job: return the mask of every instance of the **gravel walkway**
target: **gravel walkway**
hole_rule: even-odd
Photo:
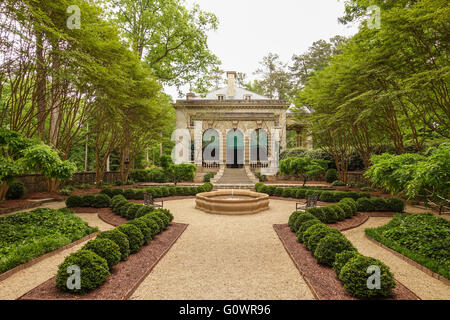
[[[174,213],[176,222],[189,224],[188,228],[135,292],[130,299],[197,299],[201,300],[254,299],[258,300],[265,299],[314,299],[313,295],[296,268],[273,229],[273,224],[286,223],[290,214],[295,208],[295,204],[287,201],[271,200],[270,209],[257,215],[237,216],[211,215],[195,209],[195,201],[191,199],[165,202],[164,205]]]
[[[83,243],[63,251],[50,257],[14,274],[10,277],[0,282],[0,300],[10,300],[18,298],[30,290],[51,278],[56,274],[58,265],[64,261],[65,257],[81,248],[86,242]],[[97,214],[85,214],[81,213],[76,215],[88,222],[89,226],[94,227],[98,227],[100,231],[110,230],[114,227],[107,224],[98,218]],[[53,209],[59,208],[56,204],[60,204],[64,207],[64,202],[59,203],[55,202],[48,205]]]
[[[365,236],[364,229],[378,227],[387,224],[392,218],[376,218],[372,217],[364,224],[360,227],[343,232],[346,236],[362,254],[379,259],[389,266],[397,279],[422,299],[431,300],[450,300],[450,287],[406,262],[390,252],[374,243]]]

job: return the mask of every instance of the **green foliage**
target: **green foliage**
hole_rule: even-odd
[[[203,182],[210,182],[211,179],[215,177],[214,176],[217,174],[214,172],[210,172],[206,174],[205,175],[203,179]]]
[[[339,275],[339,279],[344,282],[344,287],[352,296],[363,299],[365,298],[386,297],[390,296],[392,294],[392,290],[396,285],[394,278],[389,268],[379,260],[369,257],[359,255],[349,260],[344,266],[343,266]],[[380,282],[381,288],[376,290],[368,288],[367,281],[370,274],[367,273],[368,268],[372,266],[379,266],[381,273],[381,277]]]
[[[347,251],[342,251],[338,253],[336,253],[335,260],[334,265],[333,263],[333,268],[337,275],[339,276],[340,273],[345,264],[350,260],[360,254],[357,251],[353,250],[345,250]]]
[[[115,242],[109,239],[104,238],[104,239],[98,238],[100,239],[95,239],[91,240],[84,245],[81,250],[87,250],[91,251],[95,253],[99,256],[105,259],[107,263],[109,268],[119,263],[121,259],[121,255],[120,248]]]
[[[181,181],[193,181],[197,168],[196,166],[192,164],[183,163],[178,165],[174,164],[170,164],[165,171],[170,180],[174,182],[176,186],[176,184]]]
[[[11,183],[6,194],[6,199],[9,200],[20,199],[25,195],[26,191],[24,183],[20,181],[16,181],[12,183]]]
[[[370,198],[361,198],[357,200],[357,210],[362,212],[381,211],[392,211],[396,212],[395,210],[401,210],[397,212],[402,212],[403,212],[404,208],[404,203],[401,199],[397,198],[384,199],[380,197],[374,197]]]
[[[336,169],[328,169],[326,172],[325,176],[325,180],[330,183],[333,183],[334,181],[338,180],[338,173]]]
[[[96,196],[92,194],[88,194],[88,195],[81,196],[82,200],[81,206],[84,207],[93,207],[96,199]]]
[[[105,194],[98,194],[95,198],[95,199],[92,205],[95,208],[106,208],[111,206],[111,198]]]
[[[450,222],[444,219],[436,217],[429,212],[428,214],[396,214],[392,220],[387,225],[371,229],[366,229],[366,234],[396,251],[425,266],[433,271],[442,275],[450,280],[450,252],[449,248],[450,238]]]
[[[334,210],[338,218],[338,221],[342,221],[346,219],[346,214],[345,212],[340,206],[336,205],[330,205],[332,206],[327,206]]]
[[[82,220],[67,209],[56,210],[46,209],[36,209],[29,212],[22,212],[0,218],[0,274],[14,267],[41,255],[59,248],[82,238],[96,231],[98,229],[88,227],[87,223]]]
[[[130,206],[128,206],[128,208],[124,217],[130,220],[135,219],[137,216],[138,211],[141,209],[142,205],[137,204],[133,204]]]
[[[135,190],[130,188],[129,189],[125,189],[123,192],[124,197],[128,200],[133,199],[134,199],[135,195]]]
[[[159,234],[162,230],[156,216],[151,214],[145,214],[147,215],[140,217],[142,218],[137,218],[143,220],[152,231],[152,234],[153,236]],[[160,218],[159,221],[161,221]]]
[[[148,226],[146,222],[143,221],[138,219],[135,219],[130,221],[127,223],[135,226],[138,227],[141,232],[142,233],[144,238],[144,242],[147,243],[151,240],[152,240],[153,234],[152,229]]]
[[[111,240],[119,246],[121,255],[121,260],[123,261],[127,260],[128,257],[130,253],[130,244],[127,236],[119,230],[115,229],[101,232],[98,234],[96,239],[107,239]]]
[[[322,207],[311,207],[313,208],[309,208],[305,211],[310,214],[311,214],[317,218],[318,220],[322,221],[322,222],[326,220],[325,217],[324,213],[322,209]]]
[[[320,264],[322,264],[332,267],[335,261],[336,254],[345,251],[352,250],[356,251],[356,250],[348,239],[339,232],[334,232],[336,233],[326,235],[318,242],[314,252],[314,256]],[[313,238],[312,236],[309,241]]]
[[[331,224],[335,223],[339,221],[339,218],[335,210],[329,206],[324,206],[326,207],[322,207],[322,211],[324,218],[324,219],[322,222],[326,223]]]
[[[65,202],[67,207],[69,208],[74,207],[79,207],[83,206],[83,200],[81,196],[76,195],[72,195],[67,198]]]
[[[293,225],[293,231],[295,232],[299,231],[298,230],[304,222],[305,222],[312,219],[317,219],[316,217],[311,214],[305,212],[301,212],[296,219]]]
[[[130,251],[131,253],[135,253],[139,251],[140,247],[144,244],[144,236],[137,226],[127,224],[123,224],[115,229],[119,231],[126,235],[129,241],[130,247]]]
[[[309,250],[314,254],[319,243],[323,238],[330,234],[339,234],[341,233],[337,230],[332,228],[327,227],[327,226],[322,224],[322,225],[318,224],[319,227],[312,226],[310,229],[306,230],[304,234],[304,241],[307,248]]]
[[[337,180],[333,182],[332,185],[333,186],[346,186],[346,183],[340,180]]]
[[[318,224],[322,224],[322,222],[320,220],[316,219],[312,219],[304,222],[299,228],[296,234],[298,240],[301,244],[303,241],[303,237],[305,232],[312,226]]]
[[[61,291],[76,293],[86,293],[100,286],[106,279],[110,275],[108,265],[106,260],[95,253],[87,250],[80,250],[74,253],[73,253],[66,258],[62,264],[58,266],[58,270],[56,278],[56,285]],[[67,286],[67,281],[71,274],[67,272],[70,266],[78,266],[81,271],[81,289],[76,289],[70,290]]]
[[[327,168],[327,161],[313,159],[304,157],[306,158],[288,158],[280,161],[279,171],[283,174],[288,175],[294,175],[297,177],[302,177],[303,181],[303,185],[305,185],[308,178],[314,178],[323,173]]]

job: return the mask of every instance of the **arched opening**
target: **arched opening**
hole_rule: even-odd
[[[242,132],[238,129],[233,129],[228,132],[227,137],[227,144],[226,148],[227,152],[227,167],[232,168],[242,168],[244,164],[244,137]]]
[[[267,131],[263,129],[257,129],[252,132],[251,136],[250,149],[250,165],[254,167],[266,167],[268,164],[268,138]]]
[[[220,140],[218,131],[214,129],[208,129],[203,133],[202,144],[202,163],[204,167],[212,167],[219,166],[220,160]]]

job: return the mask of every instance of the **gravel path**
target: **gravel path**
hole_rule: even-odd
[[[16,299],[35,287],[51,278],[56,274],[58,265],[64,261],[65,257],[81,248],[86,242],[80,244],[56,254],[12,275],[12,276],[0,282],[0,300],[9,300]],[[94,227],[98,227],[100,231],[110,230],[114,227],[107,224],[98,218],[97,214],[85,214],[81,213],[76,215],[88,222],[89,226]],[[48,204],[52,207],[50,208],[57,209],[58,202]]]
[[[255,215],[237,216],[211,215],[195,209],[195,200],[188,199],[165,202],[164,205],[174,213],[176,222],[189,224],[187,229],[171,249],[134,293],[131,299],[197,299],[201,300],[254,299],[314,299],[313,295],[296,268],[273,229],[273,224],[286,223],[290,214],[295,208],[295,204],[287,201],[272,200],[269,210]]]
[[[348,239],[353,243],[360,253],[379,259],[389,266],[397,279],[422,299],[431,300],[450,300],[450,287],[406,262],[390,252],[374,243],[365,236],[364,229],[378,227],[387,224],[392,218],[371,218],[364,224],[357,228],[343,232]]]

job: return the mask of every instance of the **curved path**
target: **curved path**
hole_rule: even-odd
[[[60,264],[64,261],[65,257],[81,248],[87,241],[84,242],[47,258],[23,270],[19,271],[8,278],[0,282],[0,300],[9,300],[16,299],[35,287],[51,278],[56,274],[59,263]],[[97,214],[85,214],[81,213],[76,215],[88,222],[89,226],[94,227],[98,227],[100,231],[110,230],[114,227],[107,224],[98,218]],[[48,207],[54,209],[65,207],[64,202],[56,202],[41,206],[44,207]]]
[[[163,204],[174,213],[176,222],[189,224],[187,229],[170,250],[133,294],[131,299],[216,299],[220,300],[235,299],[269,299],[314,299],[313,295],[278,238],[273,228],[273,224],[286,223],[290,214],[296,208],[294,203],[287,201],[271,200],[270,209],[257,215],[237,216],[225,216],[208,214],[195,209],[195,199],[167,201]]]
[[[450,300],[450,287],[439,280],[434,278],[403,260],[387,250],[374,243],[365,236],[364,229],[378,227],[386,224],[393,218],[379,218],[371,217],[366,223],[359,227],[343,232],[344,234],[362,254],[376,258],[382,261],[389,266],[397,279],[422,299],[427,300],[435,299],[444,300]]]

